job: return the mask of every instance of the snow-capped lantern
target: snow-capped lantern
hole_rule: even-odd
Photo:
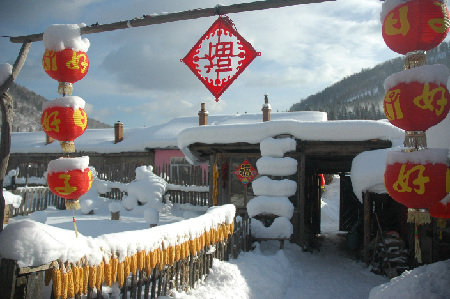
[[[386,0],[383,5],[382,11],[380,17],[382,25],[382,35],[387,46],[392,50],[403,55],[413,51],[428,51],[438,46],[445,38],[449,31],[449,12],[445,4],[446,0],[406,0],[402,1],[394,0]]]
[[[49,76],[59,82],[58,93],[64,95],[71,95],[73,88],[72,84],[82,79],[87,74],[89,67],[89,60],[86,53],[89,47],[89,41],[85,38],[81,40],[80,33],[80,25],[73,24],[71,25],[53,25],[47,28],[43,36],[44,45],[46,50],[43,56],[42,62],[44,70]]]
[[[85,101],[77,96],[67,96],[64,97],[45,102],[43,105],[43,110],[41,118],[41,125],[45,133],[51,137],[61,142],[61,146],[64,152],[75,152],[74,140],[84,133],[88,124],[88,118],[84,109],[85,105]]]
[[[450,171],[447,164],[447,159],[448,149],[424,149],[419,151],[409,152],[393,151],[389,152],[386,159],[385,182],[385,186],[389,194],[393,199],[411,209],[427,209],[442,200],[450,191]]]
[[[190,69],[215,97],[217,102],[222,94],[255,58],[262,54],[256,51],[249,42],[244,39],[237,31],[231,19],[226,16],[219,16],[219,17],[181,61],[187,65]]]
[[[440,235],[440,239],[442,239],[442,231],[446,229],[447,219],[450,219],[450,197],[449,199],[448,196],[436,204],[432,205],[429,209],[429,213],[431,217],[437,218],[437,226],[439,227]]]
[[[89,162],[89,156],[82,156],[84,157],[70,158],[60,158],[49,162],[47,173],[47,183],[51,191],[56,195],[66,199],[66,208],[70,210],[76,210],[80,209],[80,206],[78,198],[88,192],[92,184],[92,174],[88,166]]]
[[[386,92],[384,100],[384,111],[387,118],[391,124],[408,132],[424,132],[431,127],[439,123],[446,118],[450,108],[450,93],[446,86],[449,75],[448,67],[438,64],[436,65],[426,65],[409,69],[393,74],[385,80],[385,88]],[[426,144],[425,139],[422,143]]]

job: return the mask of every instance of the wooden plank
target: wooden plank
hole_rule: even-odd
[[[369,192],[365,192],[363,195],[363,199],[364,221],[364,249],[363,247],[364,255],[364,261],[367,267],[368,265],[369,267],[370,259],[368,245],[370,243],[371,235],[371,221],[370,223],[371,215],[371,205]]]
[[[300,154],[300,160],[298,164],[299,186],[298,185],[299,193],[298,203],[299,219],[299,244],[302,249],[306,251],[306,247],[305,224],[305,203],[306,199],[305,190],[306,183],[305,164],[305,154]]]
[[[19,272],[19,268],[15,260],[8,259],[1,259],[0,276],[0,298],[9,299],[13,299],[15,292],[16,278]]]

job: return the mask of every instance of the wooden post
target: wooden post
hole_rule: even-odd
[[[305,191],[306,178],[305,169],[305,155],[301,153],[300,158],[300,162],[298,167],[299,179],[299,200],[298,204],[299,216],[299,244],[303,250],[306,250],[306,246],[305,225],[305,200],[306,202]]]
[[[11,299],[15,298],[15,290],[16,280],[19,270],[19,268],[16,261],[8,259],[1,259],[0,276],[0,298]]]
[[[370,258],[368,248],[368,244],[370,243],[371,235],[370,219],[371,217],[371,204],[370,199],[369,192],[364,192],[363,195],[363,199],[364,221],[364,250],[363,248],[364,254],[364,261],[366,265],[367,266],[368,266],[370,262]]]

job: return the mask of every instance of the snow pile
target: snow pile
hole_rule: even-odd
[[[86,52],[88,51],[90,44],[89,40],[86,38],[81,38],[80,33],[80,28],[86,27],[86,24],[82,23],[83,24],[54,24],[49,26],[45,31],[43,36],[43,40],[45,49],[50,50],[57,51],[61,51],[65,49],[71,49],[77,52],[79,51]]]
[[[83,214],[86,214],[93,213],[95,206],[94,201],[90,199],[85,199],[80,201],[80,209]]]
[[[0,64],[0,85],[2,85],[7,79],[11,74],[12,76],[12,65],[11,65],[7,63],[3,63],[5,64]]]
[[[71,231],[54,227],[30,220],[16,221],[6,226],[0,235],[0,258],[15,259],[18,263],[19,267],[38,266],[57,260],[64,262],[75,263],[85,256],[90,265],[98,265],[104,258],[108,259],[112,256],[118,256],[120,261],[124,260],[126,256],[131,256],[142,250],[149,252],[159,248],[163,249],[199,238],[207,231],[221,229],[232,224],[235,214],[235,208],[233,204],[211,208],[202,216],[149,229],[122,232],[102,235],[96,238],[86,237],[79,232],[78,237]],[[226,233],[224,228],[222,234]]]
[[[297,183],[294,181],[286,179],[280,180],[272,180],[266,176],[262,176],[252,182],[253,190],[255,195],[259,196],[260,195],[279,197],[287,197],[291,196],[295,194],[297,190]]]
[[[446,86],[449,76],[449,70],[446,66],[439,64],[433,65],[426,65],[409,69],[399,72],[395,73],[390,76],[385,80],[384,87],[386,92],[390,90],[397,85],[401,83],[408,84],[412,82],[418,82],[423,84],[434,83],[437,85],[442,85]]]
[[[121,209],[121,203],[119,202],[111,202],[108,206],[110,212],[112,213],[116,213],[120,211]]]
[[[37,222],[44,223],[44,225],[47,221],[47,213],[44,211],[37,211],[30,214],[30,219],[33,220]]]
[[[22,197],[20,195],[16,195],[8,191],[4,190],[3,191],[3,196],[5,200],[5,205],[9,205],[10,204],[15,208],[19,208],[22,201]]]
[[[146,223],[150,224],[151,225],[157,225],[159,222],[159,214],[157,210],[153,208],[149,207],[144,210],[144,216]]]
[[[431,299],[450,298],[450,259],[448,260],[422,266],[414,269],[410,271],[406,271],[399,276],[394,278],[389,282],[381,285],[372,289],[369,296],[369,299],[395,299],[424,298]]]
[[[288,179],[280,180],[273,180],[264,176],[252,182],[253,191],[256,196],[247,204],[247,209],[249,217],[254,217],[260,215],[273,215],[278,216],[269,227],[265,227],[261,221],[251,218],[251,235],[257,238],[289,238],[293,232],[293,226],[289,220],[293,215],[294,207],[288,198],[296,193],[297,186],[296,182]],[[261,157],[256,163],[259,172],[262,174],[278,176],[288,176],[297,173],[297,162],[294,158],[282,157],[286,151],[295,150],[296,146],[295,140],[290,138],[275,139],[270,137],[262,141],[260,145]],[[272,154],[276,157],[269,156]]]
[[[250,200],[248,204],[247,203],[247,208],[248,216],[252,217],[256,216],[260,214],[271,214],[282,217],[286,217],[290,219],[293,215],[294,209],[293,204],[289,201],[288,197],[279,197],[261,196],[257,196]]]
[[[297,161],[294,159],[289,157],[281,158],[276,158],[267,156],[263,156],[257,160],[256,164],[259,174],[263,175],[284,176],[288,176],[297,173]]]
[[[168,183],[167,186],[167,190],[179,191],[188,192],[209,192],[209,188],[208,186],[204,186],[186,185],[176,185]]]
[[[75,96],[64,96],[66,97],[58,98],[44,102],[42,106],[42,111],[43,111],[50,108],[57,107],[62,107],[73,108],[73,110],[84,109],[85,107],[85,102],[81,97]]]
[[[251,218],[251,230],[252,236],[262,238],[290,238],[293,232],[293,226],[289,219],[285,217],[277,217],[269,227],[265,227],[263,223],[257,219]]]

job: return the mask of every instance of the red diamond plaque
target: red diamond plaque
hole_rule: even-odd
[[[256,57],[262,54],[255,51],[251,44],[244,39],[235,29],[231,20],[226,16],[219,16],[219,17],[182,60],[191,70],[215,97],[217,102],[222,94]]]
[[[243,184],[245,185],[251,182],[258,174],[257,170],[250,164],[248,160],[245,160],[234,172],[234,173]]]

